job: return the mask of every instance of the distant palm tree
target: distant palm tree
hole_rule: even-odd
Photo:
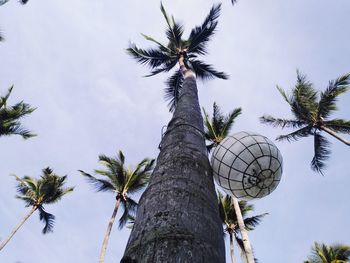
[[[218,198],[220,217],[223,223],[224,227],[224,231],[229,235],[230,241],[230,251],[232,262],[233,263],[235,262],[234,251],[234,240],[235,240],[245,258],[247,255],[244,246],[237,216],[235,210],[232,196],[227,195],[224,197],[218,190]],[[245,227],[246,230],[250,231],[254,229],[260,223],[262,219],[267,213],[262,214],[250,217],[247,217],[247,213],[248,213],[254,210],[254,205],[249,204],[245,201],[239,201],[239,205]]]
[[[198,56],[207,54],[207,50],[206,46],[213,34],[217,25],[217,21],[220,11],[221,5],[214,6],[205,20],[202,25],[194,28],[187,39],[183,39],[183,35],[184,29],[182,25],[174,20],[174,17],[169,17],[161,3],[161,10],[166,21],[168,27],[166,31],[166,35],[169,41],[167,45],[162,44],[151,37],[143,34],[146,39],[157,44],[157,49],[152,49],[146,50],[138,48],[135,44],[131,44],[127,51],[132,56],[140,63],[150,66],[152,70],[148,76],[152,76],[164,72],[168,72],[179,64],[180,68],[175,70],[172,76],[166,81],[167,87],[164,99],[169,100],[170,111],[174,111],[178,101],[184,78],[183,73],[184,69],[190,69],[194,71],[197,77],[203,80],[211,79],[215,77],[223,79],[229,78],[225,73],[217,71],[210,65],[198,60]]]
[[[221,113],[219,107],[214,102],[213,111],[213,116],[211,120],[210,120],[208,115],[203,108],[204,114],[205,136],[207,140],[211,142],[207,147],[209,151],[216,146],[228,135],[236,117],[241,113],[241,108],[237,108],[226,116]],[[242,211],[241,211],[238,199],[232,196],[232,211],[234,211],[237,219],[237,224],[240,229],[242,244],[244,248],[245,256],[248,263],[253,263],[255,261],[248,235],[244,221]],[[233,252],[231,248],[231,256]]]
[[[12,91],[13,85],[8,91],[8,92],[4,97],[0,97],[0,136],[19,135],[23,137],[21,138],[27,139],[32,137],[36,135],[27,130],[23,128],[19,120],[29,114],[33,112],[36,108],[33,108],[28,104],[22,101],[12,106],[7,106],[7,101]]]
[[[330,153],[328,140],[320,134],[324,131],[349,146],[350,142],[339,136],[338,133],[350,134],[350,121],[341,119],[330,119],[330,115],[337,110],[336,103],[338,96],[342,94],[348,90],[350,82],[350,73],[342,76],[330,82],[326,90],[320,93],[314,89],[313,84],[307,80],[306,76],[301,74],[298,70],[297,75],[297,83],[289,97],[280,87],[276,87],[290,106],[295,119],[285,119],[277,118],[267,115],[260,118],[261,122],[277,127],[286,128],[293,128],[298,129],[290,134],[278,136],[275,140],[284,141],[282,140],[295,141],[301,138],[310,136],[314,136],[314,155],[311,164],[313,170],[322,174],[325,167],[325,162],[329,157]]]
[[[348,263],[350,259],[350,246],[339,244],[331,246],[328,246],[322,243],[321,244],[316,242],[315,242],[313,247],[312,248],[312,255],[303,263]]]
[[[26,207],[31,207],[30,211],[14,229],[11,233],[9,237],[3,241],[0,245],[0,251],[6,245],[18,230],[31,215],[37,210],[39,211],[39,216],[41,221],[45,223],[42,233],[45,234],[53,231],[54,222],[55,216],[47,212],[46,211],[43,205],[56,203],[58,201],[66,194],[73,191],[74,188],[72,187],[65,188],[64,185],[66,180],[66,176],[61,177],[53,173],[53,170],[48,167],[43,170],[43,174],[40,179],[35,179],[28,176],[25,176],[22,178],[15,176],[18,182],[17,187],[17,191],[21,194],[16,197],[22,200],[26,203]]]
[[[232,111],[225,117],[220,110],[219,106],[214,102],[213,105],[213,115],[211,119],[203,107],[204,117],[205,137],[211,143],[207,147],[209,153],[212,148],[217,146],[228,134],[233,125],[235,120],[242,112],[242,108],[236,108]]]
[[[122,228],[133,215],[135,213],[137,206],[137,202],[128,196],[143,189],[147,184],[154,165],[154,160],[144,159],[138,164],[134,170],[126,169],[124,165],[126,159],[120,150],[117,157],[113,158],[102,155],[99,156],[99,160],[106,168],[106,170],[95,170],[95,174],[105,176],[107,179],[99,179],[81,170],[79,170],[87,179],[89,183],[93,184],[96,188],[97,191],[104,191],[114,192],[116,195],[116,203],[110,220],[107,229],[103,242],[99,260],[100,263],[104,262],[107,247],[110,235],[120,204],[122,205],[124,211],[119,221],[119,228]]]

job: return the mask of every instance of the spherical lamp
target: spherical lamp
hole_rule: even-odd
[[[250,200],[263,197],[269,194],[276,188],[280,181],[282,173],[282,164],[283,160],[280,152],[273,142],[266,137],[253,132],[240,132],[227,137],[214,149],[211,159],[211,163],[215,180],[224,190],[227,194],[232,194],[237,198],[243,200]]]

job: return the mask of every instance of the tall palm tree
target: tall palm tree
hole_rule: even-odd
[[[19,195],[16,196],[17,198],[22,200],[26,203],[26,207],[32,207],[28,214],[24,217],[14,229],[9,236],[0,245],[0,249],[1,251],[4,247],[11,239],[18,230],[31,215],[38,209],[40,220],[44,222],[45,225],[41,232],[45,234],[53,231],[55,216],[45,211],[44,205],[48,204],[52,204],[58,202],[64,195],[73,191],[74,187],[64,187],[65,182],[67,176],[59,176],[54,173],[53,170],[48,167],[42,170],[42,176],[38,179],[33,178],[28,176],[24,176],[23,178],[15,177],[18,183],[17,188]]]
[[[113,158],[102,155],[99,156],[99,160],[106,168],[106,170],[95,170],[95,175],[105,176],[106,179],[99,179],[81,170],[79,170],[96,189],[98,191],[106,192],[107,191],[112,192],[116,194],[116,203],[104,237],[99,260],[100,263],[104,262],[107,247],[111,231],[120,205],[121,205],[124,211],[119,221],[119,228],[122,228],[132,216],[135,212],[137,207],[137,202],[128,196],[143,189],[149,181],[149,177],[154,165],[154,160],[144,159],[138,164],[134,170],[125,168],[125,158],[121,150],[119,151],[117,157]]]
[[[132,44],[128,50],[133,57],[143,64],[147,64],[152,68],[151,75],[163,72],[167,72],[178,65],[179,67],[172,76],[168,79],[166,93],[171,101],[171,108],[174,112],[173,116],[161,141],[161,150],[157,160],[157,164],[151,177],[149,185],[141,197],[134,226],[129,239],[122,262],[134,260],[138,262],[155,262],[159,261],[176,262],[214,262],[221,263],[225,261],[225,249],[212,174],[205,145],[203,121],[200,110],[195,75],[203,79],[215,77],[224,78],[228,77],[222,72],[218,72],[211,66],[197,59],[198,55],[206,54],[206,46],[216,28],[220,10],[220,5],[214,5],[202,25],[195,27],[186,41],[182,39],[183,27],[172,17],[168,16],[162,5],[161,10],[168,26],[166,32],[169,43],[164,45],[149,37],[145,37],[157,45],[157,49],[143,50]]]
[[[331,119],[330,117],[337,109],[336,103],[338,96],[342,94],[348,90],[350,82],[350,73],[344,75],[330,82],[326,90],[320,93],[314,89],[313,84],[307,80],[306,76],[297,71],[297,82],[289,97],[280,87],[276,87],[290,106],[295,119],[287,119],[277,118],[267,115],[260,118],[261,122],[277,127],[286,128],[293,128],[297,130],[288,134],[277,137],[276,140],[281,141],[295,141],[301,138],[310,136],[314,136],[314,156],[311,162],[311,166],[313,170],[322,174],[325,167],[325,162],[330,156],[329,142],[325,137],[321,135],[321,132],[325,132],[349,146],[350,142],[340,137],[338,133],[350,134],[350,121],[341,119]]]
[[[228,195],[224,197],[221,192],[218,191],[218,198],[219,210],[221,219],[224,226],[224,231],[229,235],[230,241],[230,251],[232,262],[233,263],[235,262],[234,251],[234,240],[235,240],[245,258],[247,257],[245,248],[243,243],[241,230],[239,225],[238,220],[234,206],[233,199],[235,199]],[[246,230],[249,231],[253,230],[260,223],[262,219],[267,213],[262,214],[250,217],[247,217],[247,213],[251,212],[255,209],[253,205],[249,204],[245,201],[239,201],[239,206],[242,216]]]
[[[207,147],[209,153],[212,148],[217,146],[228,134],[232,127],[236,118],[242,113],[242,108],[236,108],[232,111],[226,116],[224,116],[219,107],[214,101],[213,106],[213,115],[211,119],[209,115],[203,107],[204,119],[204,123],[205,133],[206,139],[211,143]]]
[[[218,145],[229,133],[231,129],[235,119],[241,112],[241,108],[237,108],[231,112],[226,116],[221,113],[220,108],[214,102],[213,109],[213,116],[210,120],[209,115],[203,109],[205,117],[204,116],[205,133],[206,139],[211,143],[206,147],[210,151],[214,147]],[[242,244],[244,248],[244,253],[248,263],[254,263],[255,261],[251,245],[249,239],[242,212],[240,208],[239,202],[237,198],[233,197],[231,205],[237,219],[237,224],[240,230],[242,238]],[[233,258],[232,255],[233,251],[231,246],[231,258]]]
[[[348,263],[350,260],[350,246],[339,244],[328,246],[322,243],[319,243],[315,242],[313,247],[312,248],[312,255],[303,263]]]
[[[12,91],[13,85],[8,91],[8,93],[3,97],[0,96],[0,136],[19,135],[23,137],[21,138],[27,139],[32,137],[36,135],[27,130],[23,128],[19,120],[33,112],[36,108],[33,108],[28,104],[22,101],[12,106],[7,106],[7,101]]]

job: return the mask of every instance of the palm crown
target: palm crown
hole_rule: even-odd
[[[350,248],[349,246],[337,244],[338,245],[329,246],[315,242],[314,246],[312,248],[312,255],[303,263],[345,263],[349,262],[350,258]]]
[[[174,111],[179,96],[179,92],[182,86],[183,80],[183,70],[181,66],[194,71],[197,77],[204,80],[216,77],[223,79],[229,78],[225,73],[216,71],[211,65],[205,63],[198,59],[199,56],[207,54],[207,44],[213,35],[218,24],[217,20],[220,13],[221,5],[214,5],[204,21],[201,25],[194,28],[187,39],[183,39],[184,28],[181,24],[175,21],[174,17],[169,17],[161,3],[161,10],[167,23],[166,36],[168,40],[168,44],[164,45],[149,36],[143,35],[146,39],[155,43],[157,48],[146,50],[139,48],[134,44],[130,44],[130,46],[127,50],[129,54],[142,64],[148,65],[152,70],[148,76],[152,76],[164,72],[170,72],[179,62],[180,66],[166,81],[167,87],[165,91],[165,99],[169,101],[170,111]]]
[[[218,190],[218,200],[220,217],[224,226],[224,231],[229,234],[231,240],[233,235],[243,254],[245,251],[242,238],[241,237],[240,229],[238,223],[236,212],[234,208],[233,200],[231,196],[227,195],[224,197]],[[260,223],[262,219],[267,213],[262,214],[250,217],[246,217],[248,213],[254,211],[254,205],[249,204],[245,201],[239,201],[239,205],[243,219],[246,230],[250,231],[254,229]]]
[[[48,167],[48,168],[43,169],[43,174],[40,179],[35,179],[28,176],[25,176],[22,178],[15,176],[17,181],[18,181],[17,190],[19,194],[16,197],[24,201],[27,207],[32,207],[39,210],[39,214],[40,220],[44,222],[45,225],[42,231],[45,234],[53,231],[53,227],[55,216],[45,211],[44,204],[52,204],[58,201],[66,194],[73,191],[74,188],[72,187],[65,188],[64,185],[66,180],[66,176],[61,177],[53,173],[53,170]]]
[[[289,97],[280,87],[276,87],[290,106],[295,119],[285,119],[277,118],[267,115],[260,118],[261,122],[269,124],[275,127],[288,128],[293,128],[297,131],[284,135],[279,136],[275,139],[281,141],[285,140],[290,141],[295,141],[303,137],[314,136],[314,156],[311,163],[312,169],[322,174],[325,167],[325,161],[330,155],[329,143],[327,139],[321,135],[321,131],[325,131],[336,138],[349,145],[350,143],[340,137],[337,133],[345,133],[350,134],[350,122],[342,119],[331,119],[330,117],[337,109],[336,103],[338,96],[342,94],[348,90],[350,82],[350,74],[344,75],[330,82],[326,90],[320,93],[314,89],[313,84],[307,80],[306,76],[297,71],[297,81],[296,85],[293,89]]]
[[[116,198],[121,200],[121,202],[124,212],[119,221],[119,227],[122,228],[127,223],[129,215],[135,213],[137,206],[137,202],[128,196],[137,192],[144,188],[148,182],[152,170],[154,165],[154,160],[144,159],[137,165],[135,169],[127,169],[125,166],[125,158],[121,150],[119,151],[117,157],[113,158],[102,155],[99,156],[99,161],[107,168],[104,170],[95,169],[95,174],[105,177],[107,179],[99,179],[83,171],[79,170],[96,189],[98,191],[106,192],[107,191],[116,193]]]
[[[233,125],[235,120],[242,112],[242,108],[236,108],[232,111],[225,117],[218,106],[214,101],[213,106],[213,115],[211,119],[203,107],[204,116],[205,136],[210,143],[207,147],[208,151],[209,151],[214,147],[218,145],[228,134]]]
[[[22,101],[12,106],[7,106],[7,101],[12,91],[13,87],[11,87],[6,95],[0,98],[0,136],[11,135],[19,135],[23,137],[21,138],[27,139],[36,135],[27,130],[23,128],[19,120],[29,114],[33,112],[36,108],[33,108],[28,104]]]

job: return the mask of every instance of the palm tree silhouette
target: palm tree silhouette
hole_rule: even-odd
[[[325,132],[347,145],[350,145],[350,142],[340,137],[338,133],[350,134],[350,121],[339,119],[330,119],[331,114],[337,110],[336,103],[338,96],[342,94],[348,90],[350,82],[350,73],[342,76],[330,82],[326,90],[320,93],[314,89],[313,84],[307,80],[306,76],[297,71],[297,82],[289,97],[280,87],[276,87],[290,106],[295,119],[287,119],[277,118],[267,115],[260,118],[261,122],[277,127],[286,128],[293,128],[298,130],[288,134],[279,136],[275,140],[282,141],[295,141],[301,138],[310,136],[314,136],[314,156],[311,162],[311,169],[322,174],[325,167],[325,162],[330,156],[329,142],[325,137],[321,135],[321,132]]]
[[[19,135],[23,137],[21,138],[27,139],[32,137],[36,135],[27,130],[23,128],[19,120],[29,114],[33,112],[36,108],[33,108],[28,104],[22,101],[12,106],[7,106],[7,101],[13,89],[13,85],[8,91],[6,95],[0,98],[0,136]]]
[[[121,205],[124,211],[119,221],[119,227],[120,229],[126,224],[130,217],[137,209],[137,202],[128,196],[143,189],[146,185],[148,183],[149,177],[154,165],[154,160],[144,159],[138,164],[134,170],[125,168],[125,158],[121,150],[119,151],[117,157],[113,158],[102,155],[99,156],[99,160],[106,168],[106,170],[95,170],[95,174],[103,176],[107,179],[99,179],[81,170],[79,170],[86,178],[96,189],[98,191],[107,192],[112,192],[116,194],[116,202],[111,219],[110,219],[103,242],[100,255],[99,262],[104,262],[107,247],[111,231],[120,205]]]
[[[40,220],[44,222],[45,225],[42,231],[43,234],[45,234],[53,231],[55,216],[45,211],[44,205],[56,203],[58,201],[66,194],[72,192],[74,188],[72,187],[65,188],[64,185],[66,180],[66,176],[61,177],[55,174],[52,169],[48,167],[42,170],[43,174],[39,179],[37,179],[27,176],[22,177],[24,178],[15,177],[18,182],[17,186],[17,190],[19,194],[17,198],[22,200],[26,203],[26,207],[31,207],[30,211],[20,222],[14,229],[9,236],[0,245],[0,251],[7,244],[18,230],[31,215],[37,210],[39,211],[39,216]]]

